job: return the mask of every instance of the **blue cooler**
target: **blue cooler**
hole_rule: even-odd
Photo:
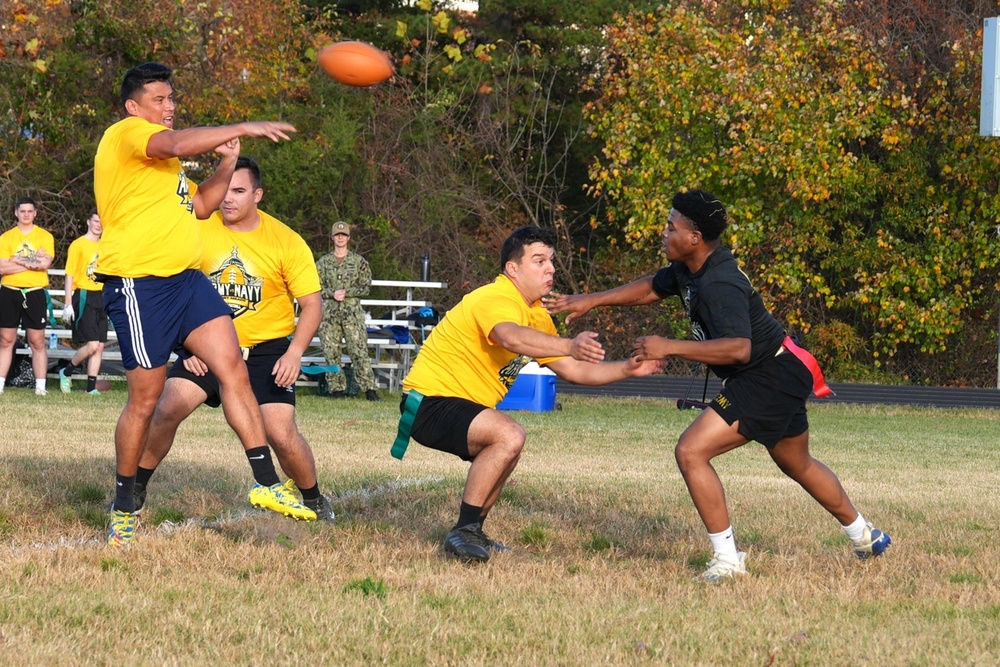
[[[555,407],[556,391],[556,376],[554,372],[546,368],[542,368],[535,362],[529,362],[521,370],[506,396],[496,407],[500,410],[524,410],[534,412],[552,411]]]

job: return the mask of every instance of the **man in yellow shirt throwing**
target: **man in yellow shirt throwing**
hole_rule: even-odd
[[[209,217],[220,205],[229,186],[239,153],[241,137],[263,137],[276,142],[287,139],[295,127],[281,122],[244,122],[231,125],[174,130],[175,108],[170,68],[158,63],[146,63],[130,69],[123,78],[120,98],[127,116],[107,129],[98,147],[94,166],[95,198],[104,229],[96,275],[102,282],[106,309],[118,336],[128,387],[128,398],[115,430],[116,488],[108,540],[111,546],[125,546],[133,540],[136,523],[134,487],[137,469],[155,407],[162,391],[171,354],[183,348],[203,361],[219,380],[221,400],[227,420],[243,444],[257,483],[250,493],[249,502],[291,516],[315,520],[315,514],[287,492],[274,469],[259,408],[250,386],[229,307],[199,268],[202,256],[197,220]],[[188,180],[179,158],[215,152],[222,156],[214,174],[199,186]]]

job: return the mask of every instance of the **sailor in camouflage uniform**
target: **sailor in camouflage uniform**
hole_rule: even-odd
[[[341,357],[341,340],[346,343],[346,351],[352,362],[354,377],[360,390],[370,402],[380,400],[377,390],[378,386],[370,362],[368,351],[366,317],[358,299],[368,295],[371,284],[371,271],[367,262],[362,256],[349,250],[350,226],[344,222],[335,222],[331,230],[331,236],[334,242],[334,250],[318,259],[317,266],[322,286],[322,295],[324,306],[324,317],[319,333],[327,363],[339,365]],[[345,396],[347,384],[346,376],[342,373],[327,373],[326,378],[332,396],[338,398]]]

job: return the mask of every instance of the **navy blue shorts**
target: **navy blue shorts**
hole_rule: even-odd
[[[275,363],[288,349],[290,342],[288,338],[281,338],[262,343],[250,349],[246,361],[250,384],[259,405],[275,403],[296,405],[296,389],[294,384],[288,387],[282,387],[276,384],[271,373]],[[220,385],[216,376],[210,371],[201,376],[193,374],[184,367],[182,359],[177,359],[168,373],[168,378],[179,378],[191,381],[208,394],[204,404],[215,409],[221,405]]]
[[[812,390],[812,377],[805,365],[792,354],[786,352],[765,361],[758,366],[731,377],[725,382],[722,390],[708,405],[729,424],[739,421],[738,432],[749,440],[754,440],[772,449],[781,439],[800,435],[808,430],[806,401]]]
[[[462,398],[427,396],[422,399],[411,429],[411,436],[414,441],[429,448],[453,454],[466,461],[472,460],[468,446],[468,432],[472,422],[482,411],[489,409],[485,406]],[[400,413],[404,408],[407,394],[403,393],[400,405]]]
[[[151,369],[166,365],[172,352],[181,350],[187,337],[200,326],[220,316],[231,317],[232,311],[201,271],[190,269],[175,276],[134,278],[104,277],[103,293],[106,311],[117,333],[124,368],[129,371],[139,367]]]

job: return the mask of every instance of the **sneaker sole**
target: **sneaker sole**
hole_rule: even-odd
[[[445,546],[445,551],[447,555],[461,562],[470,563],[483,563],[489,561],[489,555],[484,558],[474,555],[460,553]]]
[[[307,522],[316,521],[317,518],[315,513],[310,511],[312,515],[311,517],[306,514],[300,515],[281,506],[272,506],[255,502],[251,502],[251,505],[257,508],[271,511],[286,517],[287,518],[291,518],[297,521],[303,521]]]

